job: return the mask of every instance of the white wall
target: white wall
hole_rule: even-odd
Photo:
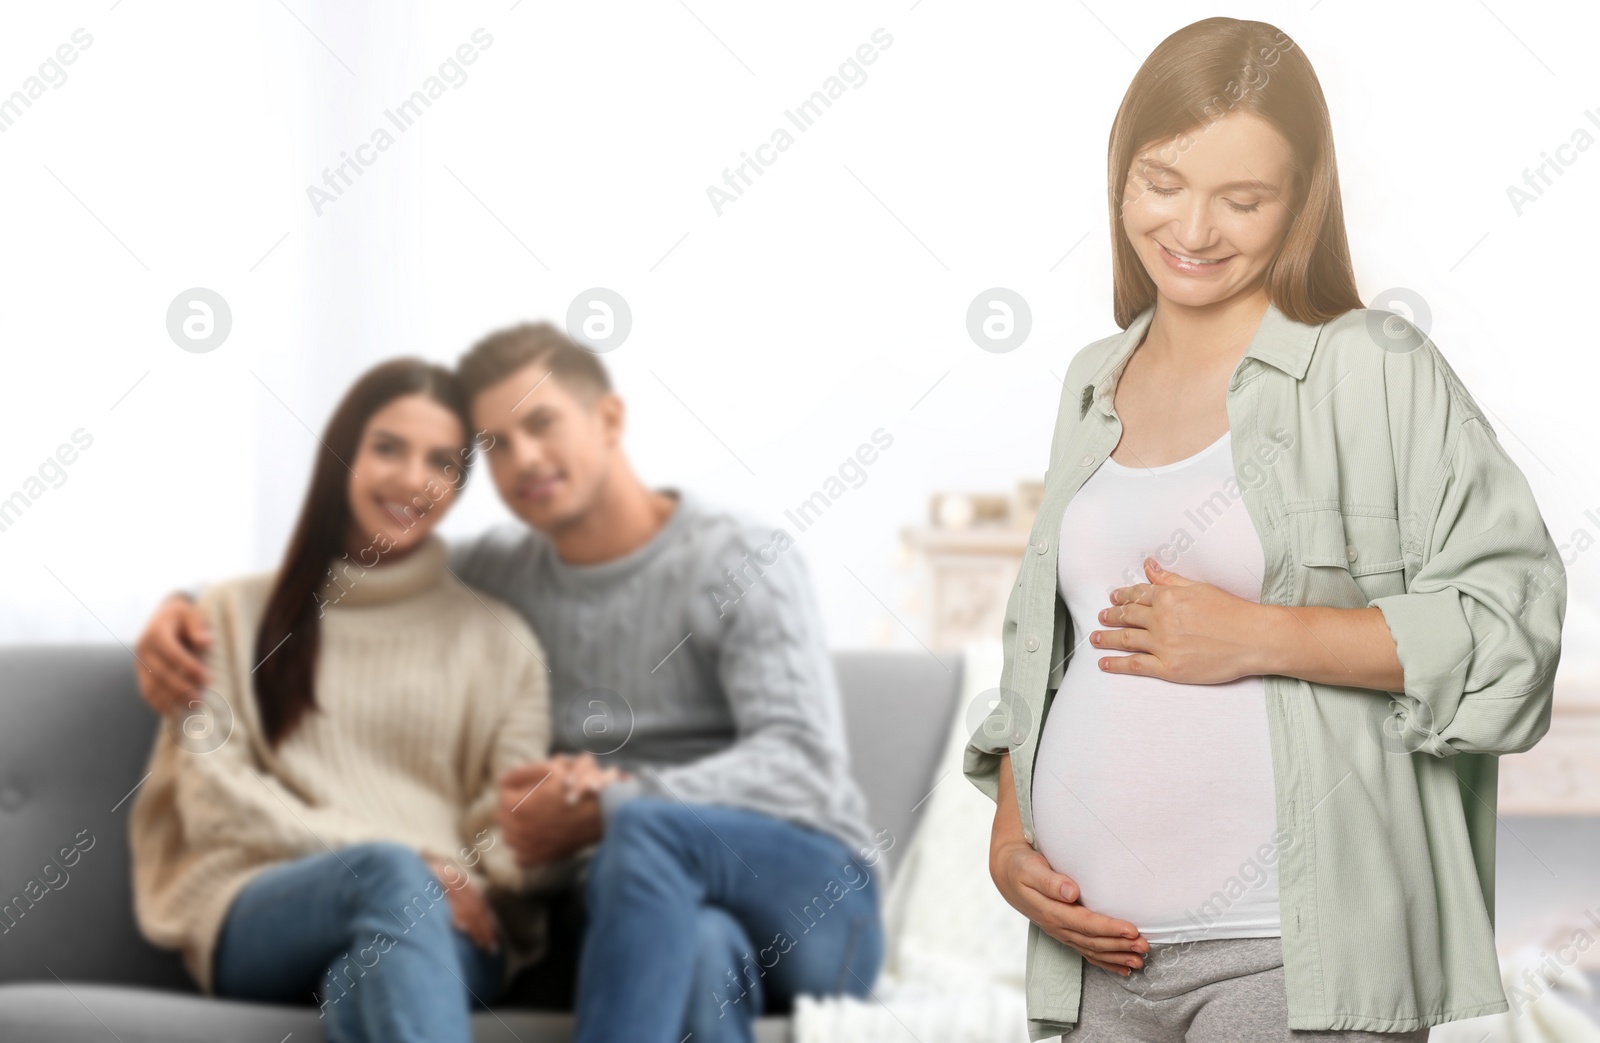
[[[0,93],[14,89],[79,26],[94,36],[68,74],[0,135],[0,191],[7,202],[0,323],[7,362],[0,495],[10,494],[78,427],[95,443],[0,539],[0,640],[133,638],[148,607],[169,587],[272,565],[294,515],[317,430],[346,382],[376,359],[407,352],[450,360],[487,329],[526,318],[562,319],[576,293],[596,285],[619,290],[634,312],[631,339],[606,357],[630,406],[635,464],[653,485],[686,484],[779,522],[879,426],[895,438],[866,478],[801,537],[836,645],[917,645],[879,600],[917,629],[910,575],[896,570],[899,528],[921,522],[934,489],[1006,491],[1043,470],[1064,365],[1083,344],[1112,332],[1103,167],[1109,123],[1138,61],[1166,34],[1213,11],[1210,5],[857,3],[791,5],[525,2],[350,5],[321,0],[250,4],[47,4],[12,11],[0,42]],[[1464,7],[1440,21],[1436,5],[1328,1],[1312,5],[1237,3],[1229,13],[1275,21],[1311,54],[1333,109],[1352,249],[1362,295],[1408,286],[1430,302],[1433,333],[1533,484],[1557,541],[1600,532],[1600,493],[1589,451],[1600,147],[1581,152],[1544,196],[1517,214],[1506,190],[1582,127],[1600,141],[1600,80],[1591,57],[1600,14],[1553,3]],[[305,192],[480,27],[493,37],[466,74],[318,216]],[[719,216],[706,193],[878,28],[893,36],[866,74]],[[191,285],[218,289],[234,311],[229,341],[208,355],[178,351],[164,329],[168,302]],[[1009,355],[980,352],[964,330],[967,303],[989,286],[1011,287],[1031,302],[1033,334]],[[1595,555],[1573,560],[1565,671],[1583,668],[1599,626]],[[460,534],[505,515],[481,479],[447,525]]]

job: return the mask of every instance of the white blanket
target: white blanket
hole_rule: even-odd
[[[1511,1011],[1504,1013],[1446,1023],[1432,1028],[1428,1043],[1600,1043],[1600,1028],[1590,1016],[1562,995],[1578,994],[1590,999],[1594,993],[1578,962],[1561,963],[1561,947],[1558,941],[1545,947],[1529,942],[1500,958],[1502,982]],[[1570,940],[1581,925],[1552,934],[1561,941]]]
[[[1003,900],[988,873],[988,850],[995,805],[962,775],[962,754],[970,738],[969,721],[989,708],[970,710],[987,691],[992,699],[1004,663],[999,640],[978,641],[965,646],[962,693],[916,834],[900,857],[885,905],[885,964],[869,997],[797,997],[793,1019],[795,1043],[1028,1043],[1024,994],[1027,920]]]

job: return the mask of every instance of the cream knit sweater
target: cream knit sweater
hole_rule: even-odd
[[[545,870],[522,871],[495,824],[496,776],[505,767],[548,756],[550,730],[547,657],[522,616],[501,601],[470,591],[447,572],[444,543],[432,536],[402,560],[363,569],[345,560],[323,590],[320,651],[315,673],[317,705],[274,751],[265,744],[252,685],[257,628],[274,576],[256,575],[213,586],[198,599],[214,636],[206,661],[211,680],[204,710],[171,714],[157,739],[129,819],[135,914],[143,934],[156,946],[178,950],[203,992],[213,993],[211,958],[232,898],[260,871],[276,863],[371,840],[398,841],[455,866],[481,885],[520,891],[538,884]],[[511,938],[507,955],[519,966],[533,956]]]

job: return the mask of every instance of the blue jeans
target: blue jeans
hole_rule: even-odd
[[[399,843],[371,842],[281,863],[261,872],[234,898],[220,933],[213,960],[214,989],[219,996],[267,1002],[293,1002],[318,997],[330,1042],[471,1043],[470,1011],[494,1001],[500,989],[504,957],[482,951],[452,924],[448,899],[432,870],[417,852]]]
[[[584,886],[586,917],[578,973],[575,1043],[678,1043],[690,1032],[694,1043],[752,1042],[754,1021],[766,1009],[787,1009],[796,995],[866,994],[881,967],[884,944],[876,879],[844,842],[830,835],[751,810],[640,796],[618,806],[593,857]]]

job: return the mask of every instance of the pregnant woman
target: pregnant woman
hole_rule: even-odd
[[[153,944],[178,950],[203,992],[265,1002],[319,1003],[327,1037],[335,1043],[390,1041],[468,1043],[470,1010],[493,1001],[509,973],[536,953],[538,935],[506,930],[488,901],[491,884],[513,892],[537,881],[518,866],[494,823],[499,771],[546,757],[550,730],[546,671],[539,642],[514,610],[460,585],[446,568],[445,547],[433,531],[454,501],[476,449],[464,399],[451,372],[420,360],[400,359],[372,368],[346,393],[323,434],[307,497],[280,569],[214,585],[198,601],[212,636],[206,664],[212,686],[192,714],[173,710],[158,738],[129,820],[135,906],[140,929]]]
[[[1432,341],[1399,317],[1362,308],[1348,257],[1328,113],[1313,69],[1293,41],[1268,24],[1213,17],[1164,40],[1136,75],[1112,126],[1109,163],[1116,314],[1123,333],[1089,345],[1069,366],[1033,541],[1006,610],[1001,698],[967,748],[965,774],[998,803],[989,862],[997,888],[1030,922],[1027,990],[1031,1039],[1069,1031],[1071,1041],[1423,1040],[1433,1024],[1505,1010],[1492,928],[1496,757],[1528,749],[1546,732],[1565,605],[1565,572],[1526,482]]]

